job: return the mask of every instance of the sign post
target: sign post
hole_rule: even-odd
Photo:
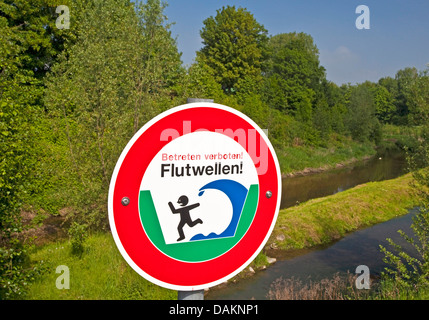
[[[123,257],[133,269],[146,279],[162,287],[179,291],[179,299],[203,300],[203,290],[224,282],[236,275],[250,263],[264,247],[274,227],[280,205],[281,189],[281,176],[278,161],[273,148],[264,132],[247,116],[230,107],[203,101],[188,104],[173,108],[157,116],[140,129],[125,147],[115,167],[109,190],[109,221],[115,242]]]
[[[203,290],[187,291],[178,291],[178,300],[204,300],[204,290],[202,289]],[[212,103],[215,101],[211,99],[190,98],[188,98],[187,101],[188,104],[191,103],[203,102]]]

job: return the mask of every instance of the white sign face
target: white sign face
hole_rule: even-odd
[[[233,237],[237,226],[245,199],[235,201],[234,197],[238,197],[237,187],[247,191],[253,185],[258,185],[258,175],[252,159],[246,151],[239,143],[227,136],[219,133],[206,131],[199,131],[184,135],[175,139],[160,150],[151,162],[146,171],[141,182],[140,191],[150,191],[164,239],[166,245],[170,245],[195,241]]]

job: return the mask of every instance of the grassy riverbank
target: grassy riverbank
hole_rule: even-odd
[[[373,156],[376,154],[376,150],[371,142],[360,143],[343,138],[343,140],[332,140],[329,147],[290,146],[277,150],[277,156],[279,160],[281,171],[284,176],[288,175],[290,176],[299,173],[314,173],[331,169]]]
[[[317,245],[325,244],[342,237],[347,233],[363,227],[386,221],[406,213],[408,209],[418,205],[418,201],[413,194],[413,190],[410,184],[412,180],[411,173],[395,179],[379,182],[366,183],[340,193],[322,198],[314,199],[294,207],[288,208],[280,211],[276,225],[268,244],[273,248],[286,250],[307,248]]]
[[[29,285],[27,299],[177,299],[177,292],[161,288],[145,280],[130,268],[122,258],[110,233],[90,235],[85,244],[82,255],[73,254],[70,242],[66,240],[53,243],[34,249],[30,259],[34,261],[42,261],[47,271],[44,275]],[[267,245],[280,249],[289,250],[304,248],[326,243],[339,238],[350,232],[365,226],[381,222],[406,213],[407,209],[417,205],[412,194],[410,174],[398,178],[382,182],[368,183],[328,197],[311,200],[298,206],[280,211],[276,226]],[[60,274],[55,273],[56,267],[63,264],[70,269],[70,290],[60,290],[56,288],[56,281]],[[266,257],[262,252],[252,265],[256,270],[266,263]],[[245,275],[237,275],[238,279]]]
[[[177,292],[162,288],[147,281],[130,268],[119,252],[110,233],[102,233],[89,236],[85,243],[82,254],[77,255],[72,253],[72,247],[70,241],[58,241],[36,249],[31,255],[33,261],[42,261],[46,272],[29,286],[26,299],[47,300],[136,300],[154,300],[177,299]],[[69,289],[58,289],[56,285],[57,280],[64,272],[56,273],[56,269],[59,265],[68,267],[70,276]]]
[[[422,127],[397,126],[387,124],[382,127],[382,140],[376,145],[370,141],[362,142],[358,142],[346,137],[335,135],[331,136],[324,146],[319,147],[300,145],[284,146],[276,150],[283,176],[293,176],[297,174],[308,174],[315,173],[332,169],[353,163],[357,161],[367,159],[374,156],[378,153],[382,154],[388,150],[414,150],[418,144],[418,140],[422,133]]]

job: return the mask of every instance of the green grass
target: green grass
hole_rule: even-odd
[[[282,174],[290,174],[310,168],[315,169],[330,169],[335,168],[336,165],[348,163],[354,160],[358,160],[375,155],[376,152],[373,145],[369,143],[359,143],[352,141],[347,141],[347,143],[342,142],[338,142],[330,147],[329,148],[301,146],[285,147],[277,151],[277,154],[279,161]]]
[[[32,300],[177,300],[177,291],[165,289],[151,283],[132,270],[120,254],[110,233],[100,233],[95,235],[90,235],[85,243],[84,251],[80,256],[72,253],[72,247],[69,240],[59,241],[34,249],[30,257],[34,264],[42,261],[48,271],[29,285],[25,299]],[[70,289],[57,289],[56,284],[57,279],[62,273],[56,273],[56,269],[59,265],[68,267],[70,272]],[[255,271],[268,265],[266,255],[261,252],[250,265]],[[248,277],[247,269],[233,279],[237,280]]]
[[[125,300],[144,300],[177,299],[177,292],[159,287],[147,281],[130,268],[120,254],[110,233],[90,235],[85,243],[84,250],[81,256],[73,255],[70,241],[62,241],[50,244],[34,250],[30,257],[34,261],[43,261],[48,267],[47,272],[29,286],[26,299],[59,300],[63,299],[72,300],[108,300],[112,299]],[[56,279],[62,275],[55,272],[58,265],[64,265],[68,267],[70,272],[70,289],[56,289]]]
[[[374,182],[361,185],[337,194],[322,198],[314,199],[294,207],[288,208],[280,211],[275,228],[269,240],[269,244],[285,250],[306,248],[318,245],[326,244],[360,228],[382,222],[407,213],[408,209],[419,205],[410,183],[412,180],[411,173],[395,179],[379,182]]]
[[[421,286],[423,285],[413,288],[401,286],[395,279],[391,279],[387,280],[383,280],[378,291],[369,298],[376,300],[429,300],[429,285]]]
[[[372,142],[358,142],[343,136],[333,134],[326,139],[323,146],[292,145],[277,145],[276,152],[279,161],[282,174],[288,174],[303,171],[306,169],[330,169],[339,164],[344,164],[376,155],[377,150]],[[376,148],[380,151],[391,149],[403,149],[406,147],[412,150],[416,147],[418,137],[421,136],[422,128],[418,127],[398,126],[386,124],[382,128],[382,133],[383,139]]]
[[[408,126],[400,126],[385,124],[382,128],[382,133],[383,139],[379,145],[379,149],[400,149],[402,150],[407,149],[413,151],[417,147],[419,138],[422,134],[422,127],[416,126],[412,127]]]

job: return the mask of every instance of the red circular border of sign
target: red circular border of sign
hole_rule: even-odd
[[[207,104],[196,103],[173,108],[155,118],[142,128],[127,145],[117,163],[112,179],[109,191],[109,218],[112,231],[116,244],[126,260],[139,274],[158,285],[175,290],[197,290],[213,286],[227,280],[247,266],[254,258],[266,242],[274,226],[279,207],[281,190],[281,182],[278,163],[271,145],[262,137],[260,129],[250,119],[231,108],[216,104],[206,103]],[[146,169],[155,155],[167,144],[171,141],[160,141],[161,134],[166,128],[175,130],[181,135],[190,128],[184,128],[183,121],[191,121],[191,130],[204,129],[211,131],[218,129],[247,130],[256,129],[256,139],[267,145],[268,155],[268,165],[266,174],[258,175],[259,181],[259,194],[258,207],[253,221],[247,232],[235,246],[219,257],[203,262],[184,262],[173,259],[164,254],[155,247],[145,233],[140,220],[138,204],[140,185]],[[131,200],[128,206],[124,206],[120,203],[123,197],[127,197]],[[272,192],[272,198],[265,197],[267,190]]]

